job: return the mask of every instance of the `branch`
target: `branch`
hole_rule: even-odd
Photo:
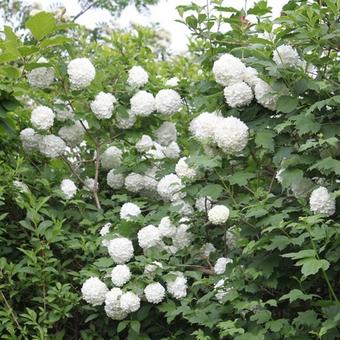
[[[94,2],[87,7],[82,10],[77,14],[73,17],[72,22],[75,22],[78,18],[84,14],[98,3],[100,2],[98,1],[96,1]]]

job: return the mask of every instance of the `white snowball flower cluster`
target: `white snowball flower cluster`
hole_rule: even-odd
[[[158,194],[165,200],[172,201],[176,201],[184,197],[186,193],[182,193],[181,191],[184,187],[181,180],[177,175],[173,174],[171,174],[164,176],[158,183],[157,190]]]
[[[105,150],[101,156],[101,164],[103,168],[107,170],[110,169],[118,167],[121,164],[123,152],[118,148],[114,146],[111,146]]]
[[[158,283],[152,283],[146,286],[144,290],[145,297],[147,301],[151,303],[156,304],[160,303],[164,299],[165,295],[165,289],[161,284],[157,282]]]
[[[301,62],[301,61],[297,52],[292,46],[283,44],[277,47],[277,48],[273,53],[273,61],[279,66],[294,67],[298,66]]]
[[[203,256],[207,258],[209,257],[211,253],[216,252],[216,250],[215,246],[211,243],[205,243],[201,248],[201,252]]]
[[[84,181],[85,189],[89,191],[93,191],[98,189],[98,183],[95,182],[97,181],[93,178],[86,177]]]
[[[180,96],[175,90],[169,89],[163,89],[158,92],[155,98],[156,111],[164,115],[169,115],[175,113],[179,111],[182,105],[182,100]]]
[[[161,126],[155,131],[155,135],[156,141],[160,144],[164,146],[168,146],[171,142],[176,142],[177,138],[177,132],[175,124],[171,122],[163,122]]]
[[[161,237],[171,237],[175,236],[177,230],[175,225],[173,224],[168,216],[162,218],[158,226],[159,234],[160,232]]]
[[[116,171],[115,169],[112,169],[108,172],[106,180],[108,185],[113,189],[119,189],[123,187],[124,183],[124,176]]]
[[[125,188],[129,191],[135,193],[136,193],[144,189],[144,176],[140,174],[134,173],[130,173],[125,179]]]
[[[178,77],[173,77],[169,79],[165,82],[165,84],[166,86],[171,87],[176,87],[178,85],[179,81]]]
[[[72,180],[68,179],[64,179],[61,183],[60,187],[62,192],[63,192],[66,198],[69,199],[73,198],[76,194],[77,190],[77,188],[75,184]]]
[[[70,146],[75,146],[79,144],[83,141],[84,137],[85,131],[80,121],[76,121],[71,125],[67,126],[63,126],[59,131],[58,134],[62,139],[66,141],[66,143]]]
[[[38,149],[39,148],[39,144],[42,138],[42,136],[38,134],[31,128],[24,128],[20,133],[20,139],[22,142],[24,150],[31,151]]]
[[[156,177],[158,169],[157,167],[154,167],[149,169],[145,172],[144,179],[144,189],[151,192],[157,192],[158,181],[157,181]]]
[[[85,88],[85,87],[89,86],[95,77],[96,71],[93,65],[89,59],[85,58],[76,58],[69,62],[67,69],[67,71],[72,89],[76,89],[76,90]]]
[[[196,209],[200,212],[204,212],[210,210],[212,206],[212,203],[213,199],[209,196],[205,196],[207,197],[200,197],[196,199],[195,204]]]
[[[127,317],[128,313],[122,309],[120,303],[120,299],[123,293],[121,289],[119,288],[113,288],[106,294],[105,301],[105,311],[108,317],[112,318],[114,320],[122,320]]]
[[[158,228],[153,225],[149,225],[145,227],[144,227],[138,231],[138,234],[137,234],[139,246],[145,250],[158,245],[161,241],[161,236]]]
[[[123,129],[128,129],[132,127],[135,123],[137,118],[135,118],[137,117],[130,112],[132,111],[128,111],[128,113],[127,117],[122,117],[120,116],[116,117],[116,124],[118,128]]]
[[[238,82],[225,87],[224,91],[224,95],[226,102],[230,107],[235,108],[247,106],[250,104],[254,97],[251,87],[244,82]]]
[[[234,233],[228,230],[227,232],[226,230],[225,237],[225,242],[229,250],[233,249],[234,247],[235,249],[236,243],[236,237]]]
[[[273,91],[269,84],[268,84],[264,81],[260,79],[256,82],[256,84],[254,89],[255,95],[255,97],[258,103],[264,107],[270,110],[275,111],[278,98],[278,97]]]
[[[188,165],[186,161],[187,161],[187,157],[184,157],[180,158],[176,165],[175,170],[179,178],[184,179],[193,179],[195,178],[197,174],[196,170]]]
[[[131,272],[128,266],[124,264],[122,265],[118,265],[113,268],[111,274],[111,279],[114,285],[118,287],[121,287],[131,279]]]
[[[121,237],[110,240],[110,241],[107,248],[109,254],[113,260],[116,264],[123,264],[127,262],[132,258],[134,254],[134,250],[132,242],[128,239],[126,238]]]
[[[320,214],[325,214],[326,216],[330,216],[334,214],[336,209],[336,206],[335,201],[330,195],[327,189],[327,188],[320,186],[312,192],[309,200],[310,206],[310,210],[315,213]]]
[[[192,239],[192,235],[189,231],[188,233],[189,228],[190,227],[186,224],[183,223],[179,225],[176,231],[176,234],[172,237],[173,247],[174,245],[176,251],[179,250],[181,250],[187,247],[191,244]]]
[[[218,258],[215,264],[214,269],[215,273],[219,275],[224,274],[224,273],[226,269],[227,264],[232,263],[233,263],[233,260],[229,258],[221,257],[222,258]]]
[[[202,142],[213,142],[214,138],[214,133],[216,128],[224,118],[220,116],[215,112],[212,113],[204,112],[192,120],[189,126],[189,130],[192,135],[197,139]]]
[[[106,223],[100,230],[99,232],[102,237],[106,236],[109,232],[111,227],[112,227],[112,224],[110,223]]]
[[[176,273],[177,276],[175,280],[167,282],[167,289],[170,294],[176,299],[180,299],[186,297],[187,293],[187,280],[182,273]]]
[[[213,67],[213,71],[215,78],[216,82],[224,86],[227,86],[240,81],[243,77],[244,72],[246,71],[246,67],[241,60],[237,58],[230,54],[226,54],[222,55],[219,59],[215,61]]]
[[[52,127],[54,122],[55,115],[53,111],[48,107],[44,106],[38,106],[32,111],[31,118],[31,122],[34,128],[42,130],[46,130]]]
[[[254,88],[256,84],[259,79],[257,70],[251,67],[246,67],[246,69],[243,75],[243,80],[252,88]]]
[[[88,303],[92,305],[92,306],[96,306],[101,305],[105,301],[105,297],[108,291],[108,289],[106,285],[97,277],[91,277],[84,282],[81,289],[83,299]]]
[[[163,152],[165,156],[166,157],[172,159],[177,159],[180,155],[180,151],[181,151],[178,144],[175,142],[171,142],[167,147],[163,147]]]
[[[148,75],[144,68],[140,66],[134,66],[129,70],[128,74],[128,78],[127,81],[128,85],[132,87],[137,88],[144,86],[148,81]]]
[[[120,210],[120,218],[127,221],[131,221],[139,217],[141,213],[141,211],[139,207],[135,204],[131,203],[124,203]]]
[[[131,107],[130,109],[132,115],[146,117],[150,115],[154,110],[155,112],[155,100],[154,96],[146,91],[143,90],[138,92],[130,99],[130,103]]]
[[[142,136],[138,141],[136,144],[136,147],[137,151],[141,153],[149,151],[153,146],[154,144],[152,138],[148,135],[142,135]]]
[[[41,140],[39,144],[39,149],[41,153],[50,158],[55,158],[65,153],[66,145],[64,141],[59,137],[54,135],[45,135]]]
[[[216,205],[208,211],[208,221],[215,225],[219,225],[224,223],[228,220],[229,216],[230,213],[228,208],[226,206],[222,205]]]
[[[54,80],[54,76],[55,76],[53,67],[49,67],[44,66],[35,68],[28,73],[27,78],[30,85],[30,86],[39,88],[43,89],[48,88],[50,87]],[[36,62],[39,63],[48,63],[48,62],[45,58],[41,58]]]
[[[74,117],[74,113],[72,110],[72,108],[63,101],[60,99],[56,99],[54,103],[54,111],[56,116],[55,118],[59,121],[64,122],[68,120],[72,120]]]
[[[136,311],[140,308],[140,299],[135,293],[131,292],[126,292],[121,295],[120,302],[120,307],[127,313],[132,313]]]
[[[117,101],[114,95],[110,94],[111,93],[100,92],[90,104],[91,111],[92,111],[99,120],[106,119],[108,119],[112,117],[112,113],[114,106],[115,105]]]

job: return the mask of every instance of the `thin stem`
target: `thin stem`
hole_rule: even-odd
[[[0,290],[0,294],[1,298],[4,302],[5,305],[8,309],[18,329],[22,330],[22,329],[14,312],[12,308],[9,304],[5,296],[2,291],[3,290]]]

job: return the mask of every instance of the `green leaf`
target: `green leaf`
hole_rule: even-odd
[[[302,250],[298,252],[289,253],[281,255],[283,257],[287,258],[291,258],[295,260],[298,259],[308,258],[315,257],[316,253],[315,253],[314,249],[305,249],[307,250]]]
[[[289,113],[293,111],[297,106],[298,104],[298,100],[296,97],[288,96],[280,96],[277,102],[277,111],[285,113]]]
[[[281,184],[283,188],[287,188],[296,183],[300,183],[303,178],[303,172],[302,170],[293,168],[293,169],[288,168],[283,171],[281,175],[282,179],[282,180]]]
[[[62,36],[58,35],[60,36],[55,36],[44,40],[43,42],[42,40],[41,46],[42,48],[54,46],[58,46],[63,45],[67,43],[71,43],[72,41],[73,40],[64,36]]]
[[[304,294],[301,290],[297,289],[294,289],[289,292],[289,293],[282,296],[279,300],[281,301],[287,299],[289,299],[290,304],[291,303],[297,300],[301,300],[306,301],[311,299],[317,295],[313,294]]]
[[[217,184],[209,184],[200,190],[199,194],[199,197],[204,197],[209,196],[213,199],[215,200],[219,198],[224,189],[223,188],[221,185]]]
[[[326,270],[329,268],[329,264],[330,265],[328,261],[323,259],[319,260],[318,260],[314,258],[309,258],[311,259],[304,259],[297,262],[296,265],[302,265],[301,271],[304,276],[314,275],[321,269]]]
[[[262,324],[270,320],[271,316],[271,312],[267,310],[260,310],[260,311],[256,313],[257,314],[251,316],[250,319],[252,321],[257,321],[258,324]]]
[[[39,12],[39,13],[29,18],[26,22],[26,28],[30,30],[33,36],[38,40],[40,40],[51,33],[52,33],[55,28],[56,25],[56,21],[53,15],[53,14],[46,12]]]
[[[235,185],[236,184],[240,186],[243,186],[247,184],[249,179],[254,178],[255,176],[255,174],[247,172],[238,172],[234,174],[229,176],[228,175],[228,180],[231,185]]]
[[[120,322],[119,323],[117,327],[117,333],[119,333],[123,331],[128,325],[130,322],[130,320],[124,320]]]
[[[275,135],[273,131],[269,130],[262,130],[264,131],[260,131],[256,134],[255,141],[256,145],[260,147],[262,147],[271,151],[274,151],[274,137]]]
[[[315,164],[308,169],[312,170],[313,169],[317,169],[324,173],[328,174],[329,172],[333,172],[337,175],[340,176],[340,161],[332,158],[333,157],[328,157],[324,159],[315,163]]]
[[[322,125],[314,120],[312,115],[310,115],[300,114],[300,115],[292,117],[292,121],[293,119],[295,121],[295,125],[299,132],[299,136],[307,133],[315,133],[319,131]]]
[[[130,322],[130,326],[138,335],[140,331],[140,326],[141,326],[139,321],[138,320],[134,320]]]

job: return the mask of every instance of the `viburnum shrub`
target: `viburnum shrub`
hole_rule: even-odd
[[[18,73],[9,82],[13,88],[13,95],[21,104],[12,114],[20,116],[20,138],[23,150],[17,153],[38,170],[36,195],[47,194],[35,210],[29,207],[35,201],[25,182],[35,183],[24,174],[12,169],[13,185],[22,192],[17,199],[19,207],[27,207],[27,215],[20,225],[29,230],[42,224],[46,213],[51,220],[39,234],[43,239],[57,223],[77,230],[78,246],[74,246],[72,239],[62,241],[67,250],[54,246],[48,251],[60,253],[60,261],[73,272],[66,279],[83,302],[76,307],[81,310],[79,331],[49,327],[67,338],[81,334],[81,338],[176,339],[338,339],[340,318],[339,287],[340,227],[336,209],[340,169],[339,152],[339,93],[338,39],[340,3],[336,1],[289,1],[284,7],[281,16],[272,22],[266,1],[260,1],[252,8],[239,11],[216,0],[201,7],[195,4],[179,7],[179,12],[192,34],[188,56],[169,58],[165,61],[150,51],[143,29],[136,29],[137,37],[123,32],[112,32],[93,39],[92,35],[72,25],[59,25],[50,13],[40,13],[30,18],[26,25],[33,35],[23,43],[7,27],[4,46],[11,45],[6,67]],[[51,278],[43,287],[43,305],[47,314],[46,290],[54,286]],[[15,312],[3,294],[8,314],[18,323]],[[23,317],[34,319],[33,310],[29,309]],[[47,325],[42,332],[43,338],[51,334]],[[21,310],[21,300],[17,299],[15,305]],[[223,32],[227,23],[232,30]],[[43,19],[47,25],[36,26]],[[72,312],[63,317],[72,319]],[[42,249],[37,255],[45,256]]]

